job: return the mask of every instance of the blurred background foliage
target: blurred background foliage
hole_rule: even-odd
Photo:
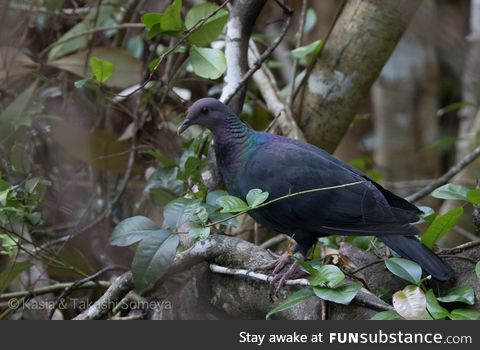
[[[227,64],[224,53],[224,29],[229,17],[228,7],[191,0],[158,1],[154,0],[50,0],[4,1],[0,8],[0,291],[16,291],[49,285],[54,281],[68,281],[84,277],[106,267],[129,268],[133,257],[132,249],[108,245],[108,238],[114,227],[125,218],[140,215],[151,218],[160,228],[169,217],[180,231],[183,213],[196,201],[208,204],[210,221],[223,219],[216,203],[219,176],[209,170],[209,135],[196,128],[179,138],[176,129],[190,103],[204,96],[219,97]],[[439,176],[479,142],[480,116],[478,112],[480,67],[479,31],[469,25],[472,15],[470,1],[437,0],[424,2],[359,110],[348,132],[337,149],[336,154],[398,194],[407,196]],[[307,1],[302,42],[296,45],[302,2],[297,0],[290,3],[294,11],[293,23],[285,39],[267,62],[283,95],[287,100],[293,75],[300,76],[321,48],[339,5],[338,0]],[[274,118],[255,84],[250,83],[241,118],[257,130],[265,130]],[[263,50],[280,32],[281,9],[269,0],[256,25],[253,38]],[[264,243],[275,234],[255,226],[249,217],[241,216],[237,220],[224,222],[221,228],[258,244]],[[444,233],[442,244],[451,246],[477,238],[470,214],[458,218],[459,224]],[[473,189],[478,179],[479,162],[457,176],[456,182]],[[444,214],[457,206],[450,198],[428,198],[422,203]],[[372,249],[372,239],[349,237],[348,241],[363,249]],[[315,254],[324,255],[326,249],[336,249],[340,237],[331,237]],[[274,246],[285,250],[286,240]],[[196,24],[213,13],[200,27]]]

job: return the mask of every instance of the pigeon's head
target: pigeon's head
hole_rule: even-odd
[[[178,134],[183,133],[190,125],[198,125],[212,130],[216,127],[221,126],[226,118],[234,113],[225,104],[214,98],[202,98],[204,99],[197,100],[189,109],[185,119],[178,129]]]

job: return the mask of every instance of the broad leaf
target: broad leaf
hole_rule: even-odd
[[[468,188],[462,185],[458,184],[451,184],[451,183],[442,186],[434,190],[430,195],[436,198],[452,200],[467,200],[467,194],[469,190]]]
[[[333,265],[323,265],[318,268],[314,268],[315,272],[311,275],[310,284],[313,286],[319,286],[326,285],[329,287],[335,287],[344,280],[345,276],[341,270],[337,266]]]
[[[148,30],[148,38],[152,38],[157,35],[161,33],[172,34],[182,30],[183,28],[183,22],[181,16],[182,0],[175,0],[161,13],[147,13],[143,15],[142,20]]]
[[[0,271],[0,294],[4,292],[17,277],[23,272],[29,269],[32,265],[32,263],[26,261],[24,262],[15,262],[14,260],[10,260],[9,264]]]
[[[202,48],[192,45],[190,49],[190,60],[193,70],[195,74],[203,78],[210,79],[217,79],[222,76],[226,69],[226,61],[225,56],[223,52],[217,49],[206,48]]]
[[[134,282],[136,289],[140,291],[154,284],[157,280],[161,278],[173,262],[176,254],[176,250],[179,243],[179,236],[167,230],[158,230],[156,234],[142,240],[138,246],[135,256],[132,263],[132,271]]]
[[[249,209],[249,206],[241,199],[237,197],[229,195],[226,195],[221,197],[217,199],[217,204],[224,209],[221,210],[222,213],[235,213],[244,211]]]
[[[422,243],[431,249],[436,242],[437,242],[451,230],[452,230],[461,218],[464,211],[463,207],[458,207],[453,209],[452,209],[442,215],[437,216],[424,233],[421,238]]]
[[[169,203],[164,209],[163,213],[164,219],[164,226],[168,228],[177,228],[186,222],[190,220],[193,213],[198,208],[200,204],[200,200],[194,199],[181,198],[177,198]]]
[[[122,246],[128,246],[133,244],[145,238],[155,234],[156,230],[158,230],[158,225],[150,219],[146,217],[142,216],[135,216],[126,219],[120,222],[114,229],[109,238],[109,242],[111,245]]]
[[[185,183],[182,181],[177,179],[178,171],[178,167],[165,167],[156,170],[148,179],[145,189],[146,192],[150,193],[152,199],[156,205],[163,206],[183,194]]]
[[[0,145],[4,141],[21,125],[25,125],[29,126],[31,118],[31,113],[30,109],[32,106],[37,88],[38,82],[36,81],[24,90],[11,102],[6,107],[0,114]]]
[[[258,206],[266,201],[269,195],[269,193],[268,192],[264,192],[260,189],[251,189],[247,194],[246,199],[249,206],[253,208]]]
[[[418,286],[409,285],[402,290],[394,293],[393,298],[393,305],[396,311],[404,318],[408,320],[418,320],[425,319],[427,306],[425,294],[423,292]]]
[[[114,67],[113,63],[107,60],[103,60],[97,57],[93,56],[89,60],[90,67],[92,71],[92,75],[94,80],[100,83],[104,83],[110,78],[114,71]]]
[[[116,67],[111,77],[105,83],[106,86],[124,89],[141,82],[142,76],[142,72],[141,62],[124,50],[119,48],[109,47],[97,47],[90,50],[83,50],[76,53],[48,63],[50,66],[67,71],[84,78],[90,78],[93,74],[91,68],[85,69],[85,63],[89,56],[95,56],[102,60],[109,61]]]
[[[308,288],[304,289],[302,289],[296,292],[289,297],[270,311],[266,316],[266,319],[270,318],[271,315],[284,311],[293,307],[297,305],[306,299],[307,299],[315,295],[315,294],[312,289]]]
[[[388,311],[385,311],[379,312],[372,317],[371,320],[395,320],[401,318],[401,317],[396,311],[392,310]]]
[[[452,320],[480,320],[480,312],[474,310],[464,309],[455,309],[447,316]]]
[[[430,315],[436,320],[443,319],[449,315],[449,311],[441,306],[438,302],[437,299],[434,294],[432,289],[429,289],[426,294],[426,297],[427,309]]]
[[[209,215],[206,208],[203,206],[199,206],[201,207],[197,207],[193,212],[191,216],[191,220],[196,223],[199,224],[204,224],[207,222]]]
[[[217,209],[222,207],[217,203],[217,199],[228,195],[228,192],[227,192],[223,190],[214,190],[216,191],[212,191],[208,192],[206,199],[206,203],[211,206],[217,208]]]
[[[446,303],[455,302],[460,302],[465,303],[470,305],[474,305],[475,300],[475,296],[473,288],[467,284],[462,284],[461,286],[455,287],[447,291],[445,295],[437,298],[438,301]]]
[[[203,46],[217,39],[221,33],[228,19],[228,12],[221,8],[217,13],[204,22],[201,26],[189,35],[188,40],[192,45]],[[189,30],[195,26],[197,22],[201,21],[201,20],[210,16],[214,11],[218,9],[217,5],[210,3],[202,3],[192,7],[188,12],[185,19],[185,25],[187,30]]]
[[[471,203],[475,205],[479,205],[480,203],[480,189],[472,189],[467,192],[467,200]]]
[[[386,260],[385,259],[385,264],[389,271],[401,278],[409,282],[416,284],[420,282],[422,275],[422,270],[420,266],[416,263],[410,260],[405,259],[401,258],[391,258]]]
[[[299,60],[299,63],[303,65],[308,65],[314,57],[318,54],[321,49],[323,44],[321,40],[317,40],[305,46],[299,47],[291,51],[291,55]]]
[[[205,240],[210,234],[210,227],[197,227],[190,229],[190,230],[188,234],[191,239],[196,241],[197,240]]]
[[[341,304],[348,305],[355,297],[362,286],[360,283],[351,283],[353,284],[348,284],[338,287],[334,288],[322,287],[313,287],[314,292],[316,296],[324,300],[330,301]]]
[[[114,14],[118,5],[112,4],[103,4],[96,10],[90,11],[81,22],[77,24],[60,37],[54,44],[48,55],[48,62],[58,58],[87,47],[88,41],[90,34],[79,35],[79,34],[94,28],[100,28],[108,25],[108,23]]]
[[[315,10],[311,8],[308,8],[306,12],[304,29],[304,33],[307,34],[312,31],[315,26],[317,22],[317,16]]]
[[[0,47],[0,84],[6,87],[6,83],[14,81],[19,78],[29,73],[39,65],[33,61],[25,54],[17,48],[6,46],[2,46],[4,47]]]

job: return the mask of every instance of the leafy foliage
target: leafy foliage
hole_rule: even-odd
[[[458,207],[448,211],[446,213],[436,217],[424,233],[421,238],[423,244],[430,248],[438,241],[454,228],[463,215],[464,211],[463,207]]]
[[[421,267],[416,263],[410,260],[401,258],[390,258],[385,260],[385,264],[389,271],[401,278],[407,281],[412,283],[417,284],[421,281],[422,271]]]

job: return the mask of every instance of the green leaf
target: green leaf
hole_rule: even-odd
[[[83,88],[91,79],[92,78],[84,78],[86,79],[81,79],[74,82],[74,86],[79,89]]]
[[[462,284],[461,286],[455,287],[447,291],[445,295],[437,298],[438,301],[446,303],[455,302],[460,302],[465,303],[470,305],[474,305],[475,300],[475,296],[473,288],[467,284]]]
[[[454,227],[462,217],[464,211],[463,207],[459,207],[452,209],[442,215],[437,216],[424,233],[421,238],[422,243],[431,249],[433,245],[454,228]]]
[[[313,286],[321,286],[326,284],[329,287],[335,287],[344,280],[345,276],[341,270],[337,266],[333,265],[324,265],[317,268],[314,268],[315,270],[310,280],[310,284]]]
[[[186,184],[182,181],[177,179],[178,175],[178,167],[164,167],[156,170],[148,179],[145,189],[146,192],[150,193],[154,203],[160,206],[164,206],[174,199],[182,195]]]
[[[142,36],[138,35],[137,35],[130,38],[129,39],[127,43],[127,50],[131,55],[137,59],[139,59],[142,57],[144,50],[144,44]]]
[[[467,193],[469,190],[468,188],[462,185],[458,184],[446,184],[434,190],[430,195],[436,198],[454,200],[467,200]]]
[[[269,195],[269,193],[268,192],[264,192],[260,189],[251,189],[247,194],[246,199],[249,206],[253,208],[258,206],[266,201]]]
[[[296,58],[297,58],[300,64],[304,65],[308,65],[314,57],[318,54],[322,47],[323,46],[323,42],[321,40],[317,40],[305,46],[299,47],[291,51],[291,55]]]
[[[104,4],[97,9],[99,10],[93,9],[87,14],[84,19],[62,35],[54,44],[48,55],[48,61],[52,61],[56,59],[76,51],[87,47],[88,39],[91,34],[77,35],[96,27],[99,28],[107,26],[109,21],[115,13],[118,5],[112,4]]]
[[[190,220],[198,224],[204,224],[207,222],[209,215],[205,207],[201,206],[199,207],[197,207],[192,214]]]
[[[480,312],[474,310],[464,309],[455,309],[447,316],[452,320],[480,320]]]
[[[228,192],[227,192],[223,190],[216,190],[208,192],[206,199],[206,203],[211,206],[218,209],[222,207],[217,203],[217,199],[221,197],[228,196]]]
[[[388,311],[384,311],[376,313],[371,319],[372,320],[393,320],[400,319],[401,317],[396,311],[392,310]]]
[[[90,56],[95,56],[102,60],[111,62],[115,68],[114,72],[108,80],[104,82],[107,87],[120,88],[125,89],[140,82],[142,78],[142,69],[141,62],[131,55],[124,49],[112,47],[94,47],[91,51],[87,50],[79,51],[73,54],[48,63],[48,65],[59,69],[67,71],[84,78],[90,78],[93,74],[91,65],[85,70],[85,64]]]
[[[139,244],[132,263],[132,271],[134,282],[136,289],[140,291],[153,285],[157,280],[161,278],[173,262],[176,254],[176,250],[179,243],[179,236],[167,230],[158,230],[155,234],[143,239]]]
[[[431,207],[425,206],[419,206],[418,208],[422,211],[421,218],[426,221],[430,223],[432,223],[434,220],[436,216],[435,212]]]
[[[244,211],[249,209],[249,206],[241,199],[237,197],[229,195],[226,195],[221,197],[217,199],[217,204],[224,209],[219,212],[224,213],[235,213]]]
[[[480,204],[480,189],[472,189],[467,192],[467,199],[471,204],[478,205]]]
[[[307,289],[302,289],[296,292],[289,297],[270,311],[266,316],[266,319],[270,318],[271,315],[284,311],[293,307],[297,305],[306,299],[307,299],[315,295],[315,294],[312,289],[306,288]]]
[[[92,56],[89,62],[92,72],[94,80],[100,83],[104,83],[112,76],[114,69],[113,63],[107,60],[103,60],[97,57]]]
[[[0,294],[2,294],[19,275],[23,272],[29,269],[32,265],[31,263],[26,261],[24,262],[15,262],[12,258],[9,262],[7,266],[3,268],[0,272]]]
[[[410,260],[405,259],[401,258],[391,258],[386,260],[385,259],[385,264],[389,271],[401,278],[409,282],[416,284],[420,282],[422,275],[422,270],[420,266],[416,263]]]
[[[480,279],[480,261],[476,263],[475,270],[476,274],[478,279]]]
[[[146,217],[142,216],[135,216],[126,219],[120,222],[114,229],[109,238],[109,244],[117,246],[128,246],[138,242],[143,239],[153,235],[159,230],[158,225],[150,219]]]
[[[175,164],[164,154],[159,150],[146,150],[141,152],[142,155],[147,155],[152,157],[161,163],[166,167],[173,167]]]
[[[324,300],[330,301],[341,304],[348,305],[353,299],[361,288],[362,287],[361,283],[351,283],[353,284],[348,284],[338,287],[334,288],[322,287],[313,287],[314,292],[316,296]]]
[[[36,80],[30,86],[25,89],[11,102],[6,107],[0,114],[0,145],[22,125],[30,126],[31,117],[31,109],[34,101],[38,83]]]
[[[425,294],[423,292],[418,286],[408,285],[402,290],[395,293],[392,298],[393,300],[393,305],[398,314],[404,318],[408,320],[420,320],[425,319],[427,306]]]
[[[315,10],[311,8],[308,8],[306,12],[305,22],[304,29],[304,33],[307,34],[312,31],[316,24],[317,20],[317,16]]]
[[[190,220],[192,215],[197,208],[200,204],[200,200],[194,199],[181,198],[177,198],[166,205],[163,212],[164,220],[164,226],[168,228],[177,228],[186,222]]]
[[[175,0],[161,13],[147,13],[142,17],[142,21],[145,25],[148,30],[148,38],[150,39],[157,35],[161,33],[171,34],[183,30],[183,22],[181,16],[182,0]]]
[[[443,319],[449,315],[449,311],[441,306],[438,302],[437,299],[434,294],[432,289],[429,289],[426,294],[426,297],[427,309],[430,315],[436,320]]]
[[[188,234],[191,239],[196,241],[199,240],[205,240],[210,234],[210,227],[197,227],[190,229],[190,230]]]
[[[189,35],[188,40],[192,45],[203,46],[217,39],[221,33],[228,19],[228,12],[221,8],[216,14],[211,17],[197,29]],[[185,22],[186,29],[189,30],[194,27],[196,23],[209,16],[218,9],[217,5],[210,3],[202,3],[192,7],[186,15]]]
[[[189,52],[191,62],[194,73],[200,77],[213,80],[221,77],[226,70],[226,61],[225,56],[223,52],[217,49],[206,48],[202,48],[192,45]]]
[[[216,211],[209,214],[210,220],[213,222],[217,222],[221,221],[220,225],[224,225],[227,227],[238,227],[238,222],[236,218],[232,217],[232,213],[223,213]]]

